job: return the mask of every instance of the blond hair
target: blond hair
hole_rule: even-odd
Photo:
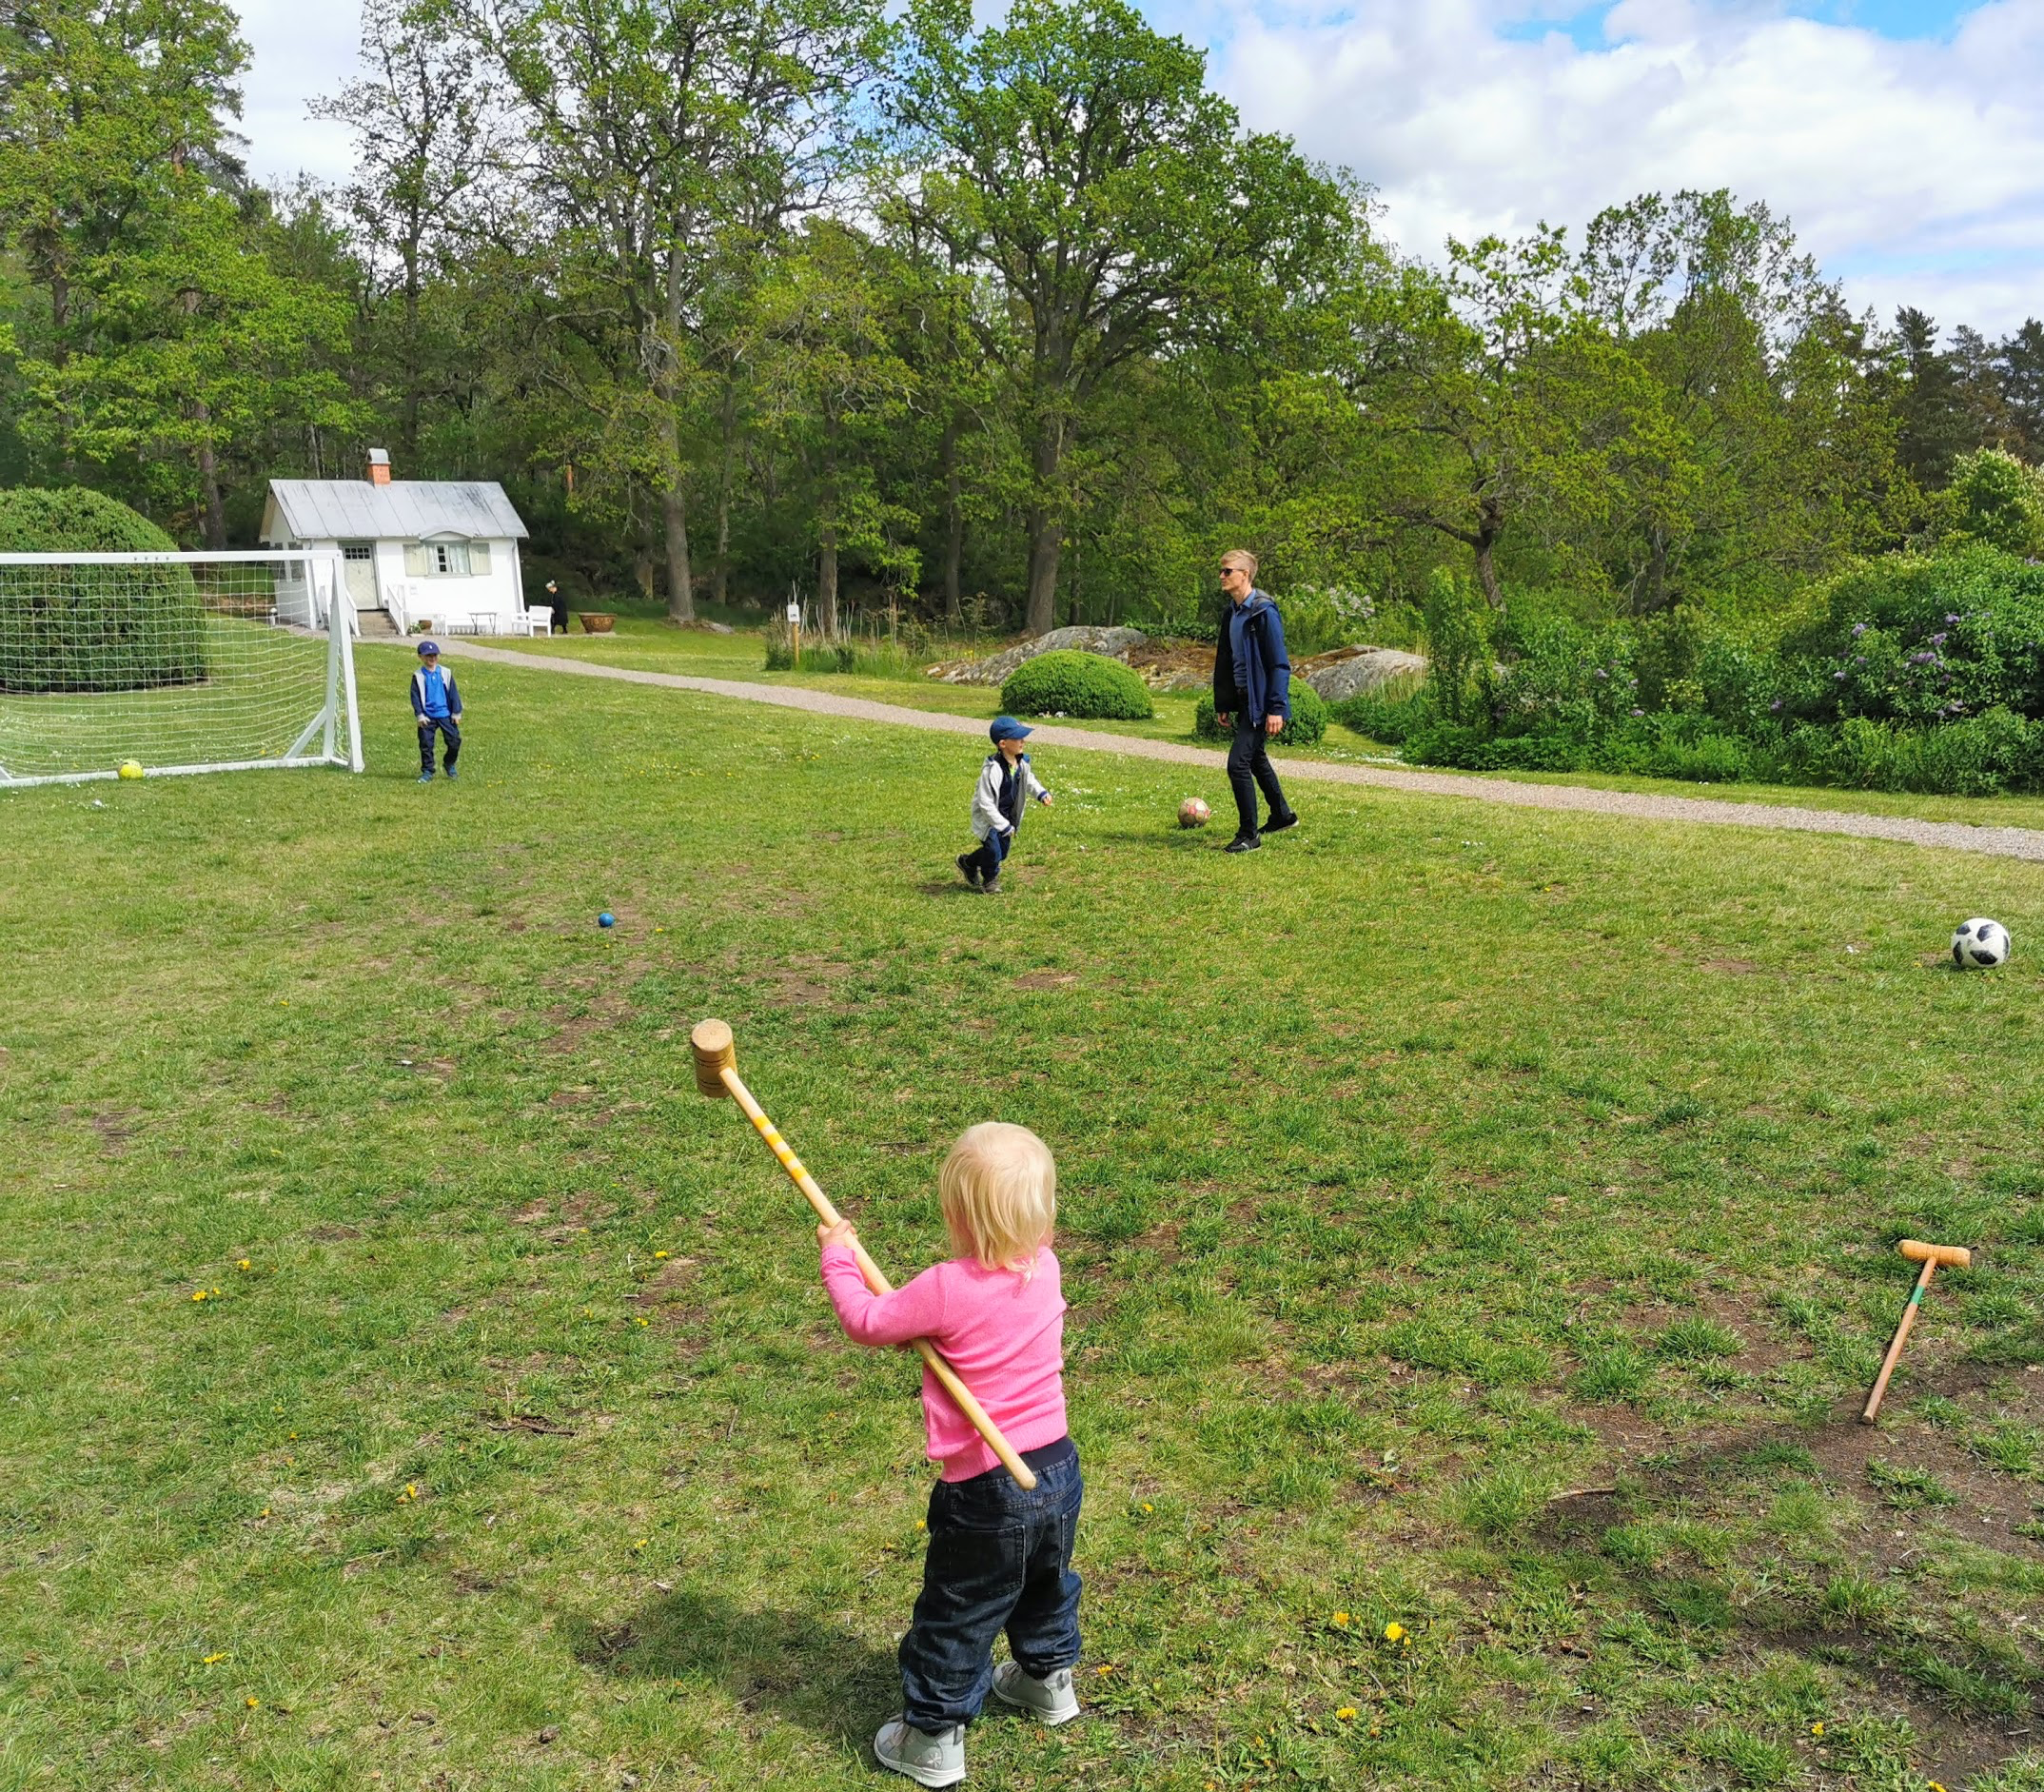
[[[1243,549],[1233,549],[1226,552],[1220,557],[1220,562],[1224,567],[1238,566],[1247,572],[1252,580],[1257,576],[1259,561],[1254,554]]]
[[[1056,1177],[1054,1159],[1045,1143],[1028,1128],[992,1121],[970,1127],[953,1145],[939,1172],[940,1207],[954,1249],[989,1269],[1032,1272],[1039,1250],[1049,1241],[1054,1226]]]

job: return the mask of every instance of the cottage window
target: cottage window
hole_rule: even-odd
[[[405,545],[406,574],[417,577],[486,577],[491,569],[487,544],[458,542],[430,542]]]

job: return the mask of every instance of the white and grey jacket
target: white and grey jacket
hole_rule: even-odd
[[[1008,833],[1019,819],[1020,801],[1015,803],[1017,814],[1012,817],[1003,812],[1002,798],[1010,783],[1002,756],[997,751],[987,758],[973,796],[971,813],[971,827],[975,837],[983,841],[995,833]],[[1015,776],[1020,784],[1020,798],[1042,801],[1051,795],[1036,777],[1026,753],[1016,761]]]

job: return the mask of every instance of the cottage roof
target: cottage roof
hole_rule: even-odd
[[[526,539],[529,533],[497,482],[393,482],[380,485],[361,481],[272,480],[264,530],[265,542],[339,540],[418,540],[449,536],[469,539]]]

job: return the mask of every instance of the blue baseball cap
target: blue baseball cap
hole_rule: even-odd
[[[990,739],[996,744],[1005,740],[1026,738],[1032,733],[1032,729],[1011,716],[1003,715],[994,719],[989,730]]]
[[[416,652],[421,656],[438,656],[441,650],[435,642],[428,639],[421,641]]]

